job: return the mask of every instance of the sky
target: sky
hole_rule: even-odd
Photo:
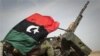
[[[29,16],[35,13],[39,13],[41,14],[50,16],[54,18],[55,20],[60,22],[60,26],[58,27],[65,29],[67,29],[70,23],[75,20],[78,15],[80,11],[84,5],[88,0],[0,0],[0,40],[2,40],[12,28],[13,27],[19,22]],[[75,32],[76,35],[88,46],[94,51],[100,51],[100,24],[99,26],[100,22],[100,0],[89,0],[90,2],[90,3],[85,11],[84,11],[82,20],[81,21]],[[56,31],[49,34],[48,37],[57,36],[59,36],[59,34],[63,34],[65,32],[61,30],[56,30]]]

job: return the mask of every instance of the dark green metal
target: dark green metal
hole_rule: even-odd
[[[63,53],[67,51],[69,53],[70,51],[70,54],[62,55],[65,56],[87,56],[91,53],[91,49],[80,40],[79,37],[74,34],[75,31],[77,27],[82,19],[82,14],[87,7],[87,6],[89,3],[89,1],[87,1],[87,2],[80,12],[78,16],[74,22],[74,26],[73,24],[70,30],[68,29],[70,28],[69,26],[67,30],[60,28],[59,29],[66,31],[61,37],[63,37],[62,42],[62,51]]]

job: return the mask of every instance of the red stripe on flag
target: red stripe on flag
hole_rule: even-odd
[[[59,22],[54,21],[52,17],[48,16],[43,16],[37,13],[36,13],[32,15],[27,18],[26,20],[33,23],[36,23],[37,25],[44,26],[45,29],[49,32],[51,32],[55,30],[59,27]]]

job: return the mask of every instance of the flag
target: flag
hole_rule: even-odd
[[[39,41],[43,39],[51,32],[55,31],[59,26],[59,22],[53,20],[53,18],[49,16],[45,16],[38,13],[36,13],[32,15],[23,20],[10,30],[10,31],[5,38],[4,41],[9,43],[21,53],[21,54],[26,55],[26,53],[30,51],[35,47],[38,45]]]

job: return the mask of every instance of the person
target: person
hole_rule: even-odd
[[[62,56],[61,51],[61,44],[62,38],[60,36],[56,37],[56,38],[52,44],[52,45],[54,49],[54,56]]]
[[[54,56],[54,51],[52,46],[49,42],[48,40],[44,40],[40,45],[40,46],[34,49],[33,48],[31,52],[29,52],[29,55],[27,56]]]
[[[54,49],[60,48],[61,46],[61,38],[58,36],[54,41],[52,44]]]
[[[54,51],[53,47],[48,40],[46,40],[41,44],[41,48],[39,49],[41,49],[41,53],[45,52],[45,56],[54,56]]]

